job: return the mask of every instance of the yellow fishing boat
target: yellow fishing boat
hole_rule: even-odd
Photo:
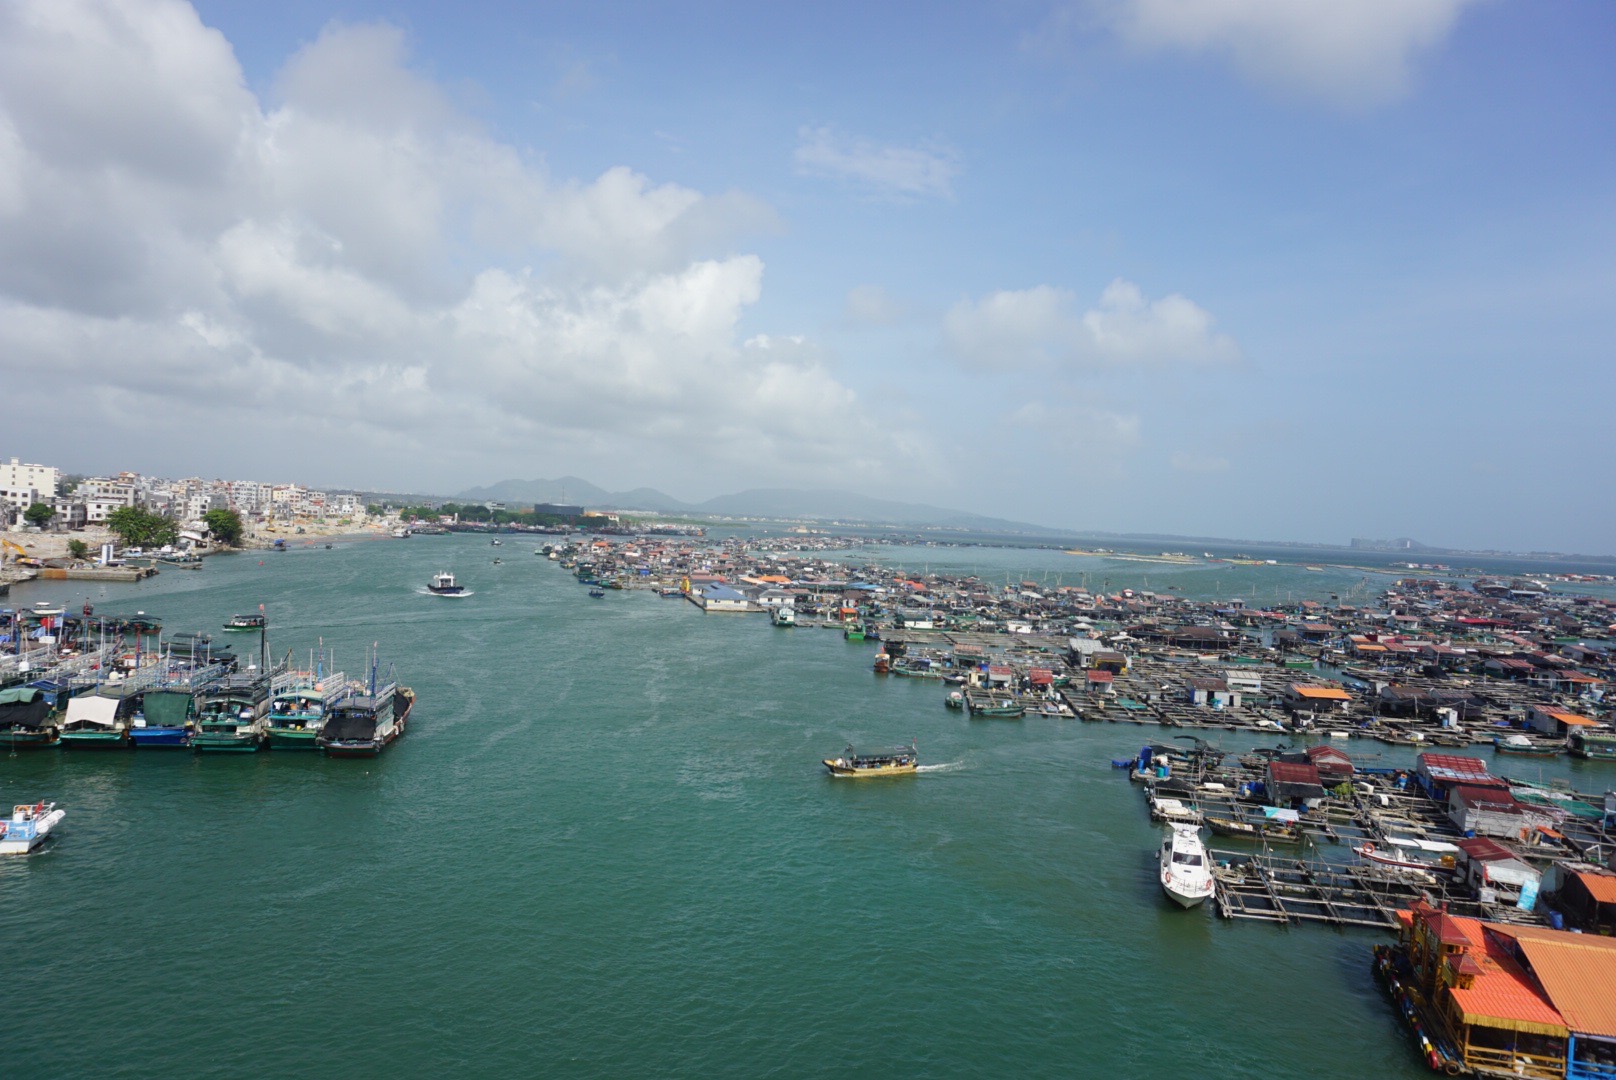
[[[823,760],[823,764],[833,776],[855,777],[876,777],[914,774],[918,767],[918,754],[915,744],[875,752],[859,753],[850,745],[841,757]]]

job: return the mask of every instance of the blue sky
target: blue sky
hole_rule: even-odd
[[[1616,251],[1616,6],[1507,0],[1083,0],[969,5],[525,4],[17,2],[0,10],[0,356],[13,454],[90,472],[121,468],[446,492],[509,477],[579,475],[612,489],[650,485],[691,501],[748,487],[835,487],[1077,529],[1333,541],[1400,534],[1454,546],[1615,553],[1608,480]]]

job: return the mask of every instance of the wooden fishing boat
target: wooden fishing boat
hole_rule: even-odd
[[[886,750],[862,753],[856,751],[850,744],[841,757],[823,760],[824,765],[832,776],[863,778],[914,774],[918,767],[918,755],[916,746],[912,743],[907,746],[900,746]]]
[[[1216,835],[1268,843],[1299,843],[1303,837],[1300,827],[1296,823],[1265,819],[1261,821],[1229,816],[1206,814],[1203,819],[1205,826]]]

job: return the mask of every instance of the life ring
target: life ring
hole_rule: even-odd
[[[1362,847],[1362,851],[1365,855],[1372,854],[1375,849],[1373,842],[1365,842]]]

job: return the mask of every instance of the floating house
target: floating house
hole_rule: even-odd
[[[1348,691],[1339,687],[1304,684],[1295,684],[1286,689],[1285,702],[1294,711],[1318,712],[1323,711],[1344,711],[1351,705],[1352,697]]]
[[[1190,704],[1208,706],[1215,708],[1231,708],[1240,706],[1240,695],[1231,689],[1224,679],[1200,677],[1188,679],[1186,686],[1186,699]]]
[[[1458,917],[1419,901],[1411,911],[1400,912],[1399,946],[1377,952],[1379,967],[1406,1014],[1421,1026],[1430,1062],[1453,1074],[1469,1070],[1482,1075],[1557,1080],[1611,1080],[1616,1071],[1616,939]]]
[[[740,592],[725,585],[713,583],[703,585],[694,592],[696,602],[705,612],[744,612],[750,610],[751,606],[747,597]]]

